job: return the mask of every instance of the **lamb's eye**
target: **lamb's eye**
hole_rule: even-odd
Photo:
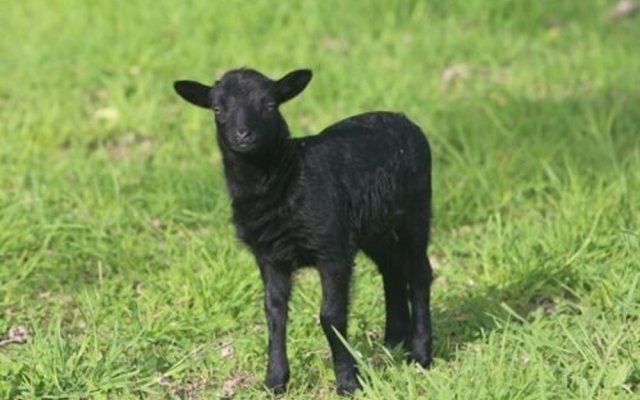
[[[266,102],[265,104],[265,108],[270,111],[274,110],[276,107],[276,103],[274,102]]]
[[[221,107],[216,105],[216,106],[213,107],[213,110],[215,114],[220,114],[222,113],[222,109]]]

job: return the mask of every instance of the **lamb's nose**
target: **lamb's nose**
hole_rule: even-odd
[[[248,140],[251,136],[251,132],[247,130],[244,130],[240,131],[240,130],[236,132],[239,141],[243,141]]]

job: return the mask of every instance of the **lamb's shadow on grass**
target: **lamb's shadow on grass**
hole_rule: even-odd
[[[487,335],[505,325],[501,322],[509,320],[511,324],[524,324],[535,316],[553,314],[556,310],[556,304],[560,301],[578,301],[571,289],[576,278],[570,270],[549,271],[541,269],[536,269],[519,279],[506,285],[471,286],[467,291],[450,296],[446,296],[438,302],[432,303],[432,316],[434,332],[434,357],[448,361],[453,360],[458,350],[463,349],[469,344],[483,339]]]

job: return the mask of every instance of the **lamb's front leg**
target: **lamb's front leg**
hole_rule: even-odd
[[[347,335],[347,320],[349,284],[352,266],[350,261],[349,263],[323,263],[318,265],[322,287],[322,307],[320,317],[321,324],[331,349],[337,384],[337,390],[339,394],[349,394],[360,388],[357,376],[356,361],[338,337],[336,330],[346,341]]]
[[[265,290],[264,306],[268,325],[268,366],[266,378],[264,384],[270,389],[277,393],[285,392],[290,375],[286,347],[286,329],[288,310],[288,302],[291,289],[291,274],[289,269],[281,269],[269,263],[260,263],[261,272]]]

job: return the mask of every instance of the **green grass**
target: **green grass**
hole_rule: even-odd
[[[607,16],[611,0],[302,1],[93,1],[53,0],[48,2],[0,0],[0,335],[21,324],[31,336],[26,343],[0,346],[0,398],[49,398],[215,398],[227,390],[239,398],[270,398],[260,386],[266,364],[266,337],[260,277],[249,252],[235,240],[210,115],[187,105],[172,92],[172,80],[186,78],[213,81],[222,71],[246,64],[275,77],[297,67],[313,67],[316,76],[303,95],[283,108],[295,135],[308,135],[341,118],[370,109],[402,110],[424,127],[433,146],[435,213],[431,256],[438,274],[433,290],[436,362],[429,372],[403,363],[401,353],[382,348],[383,302],[380,279],[369,261],[358,257],[350,321],[350,343],[361,359],[365,388],[358,398],[397,399],[620,399],[640,397],[640,74],[639,19],[612,21]],[[318,278],[311,269],[298,274],[291,304],[289,344],[292,376],[288,398],[334,398],[334,385],[328,347],[316,319],[320,297]],[[460,74],[446,84],[452,65]]]

